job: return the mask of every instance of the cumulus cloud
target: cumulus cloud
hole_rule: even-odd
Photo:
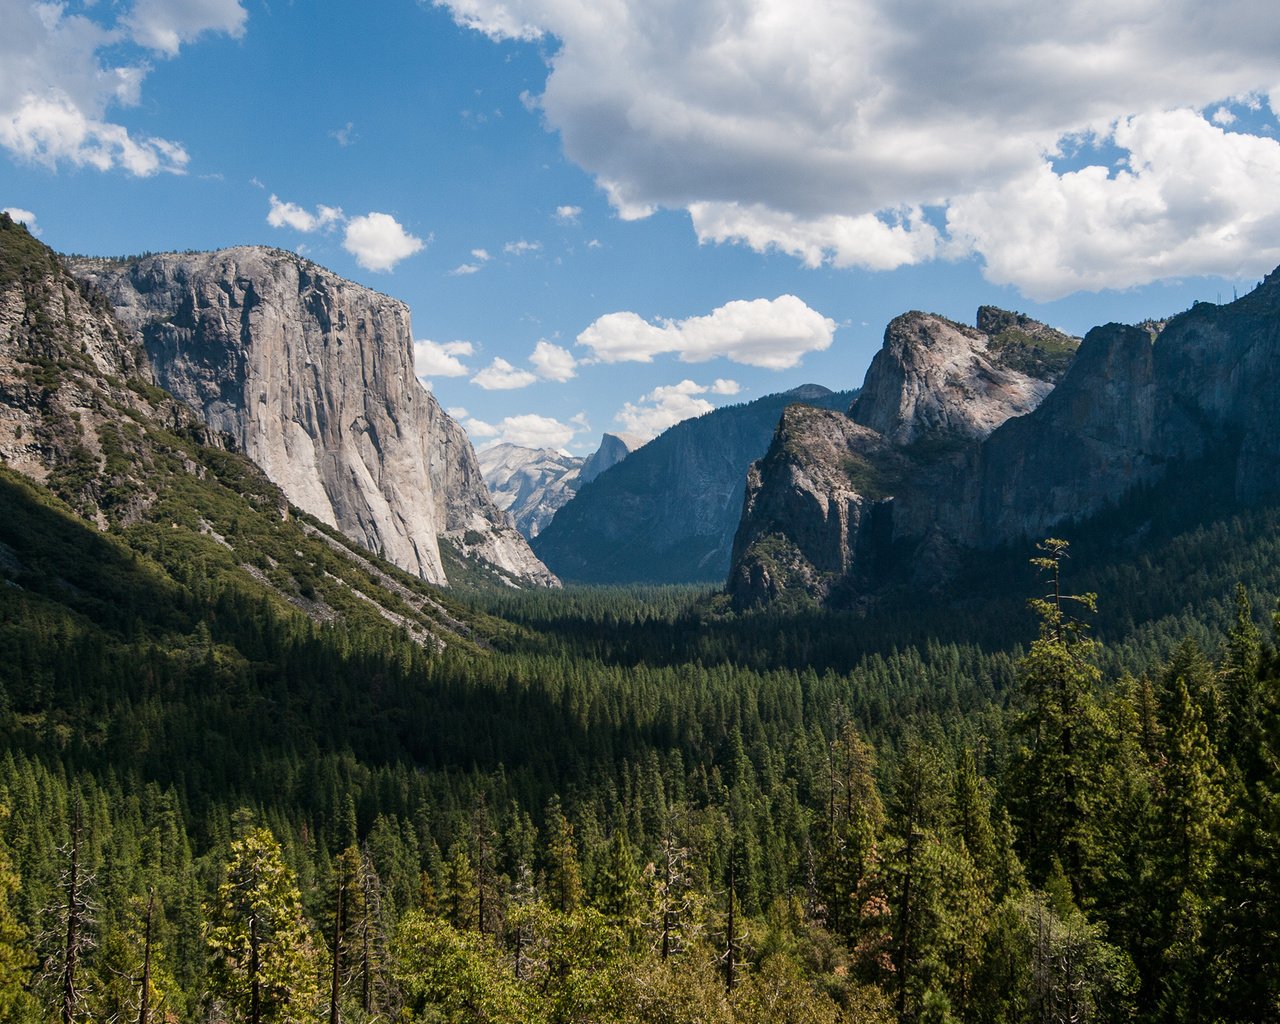
[[[660,386],[643,396],[636,403],[626,402],[614,420],[622,425],[626,431],[650,439],[679,422],[712,411],[715,407],[711,402],[699,396],[709,393],[725,393],[687,379],[676,384]],[[732,382],[717,381],[718,386]]]
[[[739,383],[735,381],[727,379],[716,379],[710,387],[710,392],[714,394],[730,396],[739,394],[741,389]]]
[[[469,415],[465,409],[450,409],[449,414],[463,425],[472,439],[481,442],[481,447],[489,447],[501,443],[509,443],[532,448],[564,448],[575,435],[587,429],[583,417],[579,414],[566,424],[555,419],[537,414],[523,414],[506,417],[497,424],[492,424]]]
[[[423,240],[409,233],[390,214],[374,212],[347,220],[343,243],[343,247],[354,256],[359,266],[372,271],[389,271],[398,263],[422,250],[426,246]]]
[[[520,256],[539,251],[542,249],[541,243],[536,241],[531,242],[523,239],[516,241],[510,242],[504,245],[503,250],[507,255]]]
[[[109,118],[111,108],[138,105],[152,56],[174,57],[182,45],[209,31],[242,35],[246,14],[237,0],[140,0],[114,22],[109,19],[118,8],[95,10],[85,3],[87,13],[70,13],[66,4],[12,2],[5,9],[5,31],[0,34],[0,144],[19,159],[53,168],[63,165],[109,170],[120,169],[137,176],[184,172],[190,158],[179,142],[134,133]]]
[[[1055,173],[1047,161],[996,190],[976,193],[954,203],[948,213],[948,229],[956,239],[985,254],[988,277],[998,283],[1014,283],[1035,300],[1046,301],[1075,291],[1135,286],[1176,275],[1203,274],[1244,277],[1280,262],[1280,144],[1276,140],[1221,130],[1190,110],[1126,118],[1113,129],[1114,143],[1129,154],[1119,169],[1090,166],[1068,173]]]
[[[501,441],[531,448],[562,448],[570,442],[579,429],[576,425],[563,423],[553,418],[535,414],[523,414],[504,418],[499,425],[499,436]]]
[[[267,224],[277,228],[286,226],[301,232],[308,233],[332,227],[343,220],[343,213],[341,209],[320,204],[313,214],[295,203],[282,201],[274,194],[270,194]]]
[[[556,220],[563,224],[576,224],[582,212],[582,208],[578,206],[568,205],[557,206],[554,216]]]
[[[424,380],[434,377],[455,377],[464,376],[471,372],[457,357],[474,355],[474,347],[470,341],[455,341],[443,343],[436,343],[426,339],[414,341],[415,375]]]
[[[465,276],[476,273],[482,268],[479,264],[463,263],[449,272],[450,276]]]
[[[148,48],[168,56],[176,56],[182,44],[189,42],[206,32],[221,32],[236,38],[243,36],[247,13],[238,0],[137,0],[126,19],[135,41]]]
[[[599,318],[578,335],[577,341],[602,362],[636,361],[649,362],[658,354],[675,353],[685,362],[700,362],[723,356],[737,363],[778,370],[796,367],[807,353],[825,350],[831,343],[837,323],[812,309],[794,295],[784,295],[775,299],[734,300],[704,316],[650,323],[633,312],[610,313]]]
[[[576,376],[577,361],[568,350],[542,339],[537,344],[529,360],[541,378],[564,383]]]
[[[459,21],[496,39],[555,37],[544,93],[530,98],[571,159],[591,173],[623,219],[643,217],[660,208],[689,210],[699,239],[788,252],[805,262],[884,269],[946,257],[980,256],[993,279],[1043,291],[1043,266],[1024,276],[992,246],[992,231],[944,235],[953,211],[1001,200],[1000,223],[1044,217],[1038,204],[1047,189],[1066,193],[1078,187],[1081,162],[1109,165],[1130,124],[1174,114],[1231,123],[1225,103],[1267,97],[1274,111],[1280,100],[1280,25],[1269,0],[1235,0],[1227,10],[1194,0],[1124,1],[1101,5],[1091,0],[1011,7],[1007,0],[982,0],[950,7],[910,0],[734,0],[708,5],[623,0],[603,6],[547,0],[435,0]],[[1254,223],[1235,203],[1223,203],[1206,221],[1187,224],[1197,243],[1171,245],[1163,232],[1141,232],[1141,244],[1121,244],[1110,266],[1060,265],[1055,288],[1074,288],[1096,270],[1123,279],[1199,273],[1205,263],[1233,265],[1236,237]],[[1126,152],[1130,164],[1142,162],[1151,181],[1179,177],[1174,154]],[[1122,236],[1131,225],[1123,203],[1098,206],[1095,230]],[[1103,140],[1108,144],[1066,164],[1060,154],[1072,139]],[[1222,136],[1202,135],[1200,144],[1231,161],[1234,144]],[[1248,269],[1267,269],[1270,256],[1257,255]],[[1267,176],[1261,184],[1280,194],[1280,180]]]
[[[522,388],[534,383],[538,378],[534,373],[516,367],[502,357],[495,357],[489,366],[483,369],[471,378],[472,383],[486,390],[508,390]]]

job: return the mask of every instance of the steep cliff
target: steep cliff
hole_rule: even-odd
[[[532,542],[534,549],[553,571],[567,579],[598,583],[708,581],[722,578],[729,567],[734,531],[742,511],[743,484],[748,466],[766,450],[783,408],[798,401],[843,410],[853,396],[808,384],[792,392],[766,396],[749,403],[726,407],[675,425],[581,488]]]
[[[404,568],[436,583],[446,583],[438,537],[470,537],[467,548],[516,578],[541,584],[552,580],[487,495],[467,439],[415,380],[408,308],[402,303],[347,281],[295,255],[261,247],[241,247],[209,253],[155,255],[128,261],[79,259],[68,262],[72,272],[106,294],[117,315],[146,349],[158,383],[188,405],[212,428],[230,435],[294,504]]]
[[[919,313],[893,321],[851,414],[908,461],[894,469],[881,449],[864,435],[849,433],[837,444],[830,429],[790,430],[785,440],[792,457],[784,472],[773,452],[755,471],[757,492],[744,511],[729,588],[741,605],[775,600],[785,588],[762,586],[760,566],[787,544],[800,553],[822,517],[799,509],[765,522],[760,510],[779,507],[796,488],[794,468],[817,460],[829,466],[862,456],[881,469],[874,490],[854,490],[886,499],[873,532],[847,537],[841,560],[809,561],[784,575],[799,592],[830,602],[856,603],[888,587],[944,579],[967,553],[1026,543],[1158,493],[1176,497],[1184,520],[1196,517],[1196,501],[1234,508],[1280,496],[1280,274],[1278,270],[1251,293],[1227,305],[1201,303],[1166,321],[1131,327],[1112,323],[1090,331],[1063,375],[1069,345],[1041,325],[985,306],[978,317],[986,332],[933,326],[923,338]],[[975,351],[968,380],[955,369],[965,338]],[[827,483],[831,500],[849,502],[845,483]],[[807,577],[823,570],[836,574],[813,583]]]
[[[983,306],[977,317],[983,331],[930,314],[911,312],[892,320],[847,417],[785,415],[765,457],[751,468],[745,504],[735,538],[728,589],[740,607],[774,602],[787,593],[840,603],[856,603],[888,573],[901,524],[917,511],[922,517],[921,534],[930,534],[940,510],[908,499],[919,494],[954,496],[955,478],[966,457],[1002,424],[1035,409],[1053,390],[1080,342],[1018,314]],[[936,552],[914,566],[921,573],[934,573]]]

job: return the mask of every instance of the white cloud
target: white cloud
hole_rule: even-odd
[[[565,382],[576,376],[577,361],[568,350],[542,339],[537,344],[529,359],[541,378],[559,382]]]
[[[415,375],[421,379],[436,377],[455,377],[464,376],[472,371],[460,361],[459,356],[471,356],[475,352],[472,343],[465,341],[438,343],[423,339],[414,341]]]
[[[562,448],[570,442],[579,429],[576,425],[563,423],[553,418],[535,414],[522,414],[504,418],[499,425],[501,441],[533,448]]]
[[[488,251],[482,248],[471,249],[471,255],[477,262],[482,263],[488,262],[492,258]]]
[[[967,232],[957,240],[939,232],[956,208],[1001,200],[1000,223],[1040,217],[1045,188],[1066,192],[1078,187],[1080,153],[1057,168],[1059,183],[1044,183],[1042,167],[1073,139],[1111,138],[1111,144],[1083,158],[1109,164],[1124,140],[1112,127],[1188,111],[1220,110],[1264,96],[1280,107],[1280,25],[1270,0],[1234,0],[1225,8],[1193,0],[1067,0],[1053,5],[986,0],[950,6],[888,0],[725,0],[711,5],[625,0],[603,5],[547,0],[435,0],[463,23],[496,39],[554,37],[544,93],[530,100],[571,159],[591,173],[623,220],[664,208],[690,211],[698,238],[787,252],[806,262],[882,269],[974,254],[985,260],[992,278],[1044,291],[1044,266],[1024,277],[1013,270],[988,233]],[[1098,208],[1094,230],[1116,238],[1118,280],[1197,273],[1204,264],[1234,264],[1237,236],[1252,233],[1255,217],[1226,201],[1196,230],[1194,247],[1159,231],[1124,239],[1133,223],[1122,203]],[[1095,269],[1075,262],[1059,265],[1053,289],[1069,289]],[[1182,178],[1173,154],[1162,152],[1146,173],[1154,179]],[[1205,135],[1201,144],[1230,163],[1234,144]],[[1247,264],[1251,274],[1270,267],[1260,253]],[[1260,184],[1280,194],[1274,175]]]
[[[109,170],[118,168],[137,176],[184,172],[190,158],[181,143],[131,132],[108,116],[110,108],[138,105],[150,62],[131,42],[165,56],[175,56],[181,44],[209,31],[242,34],[245,14],[236,0],[139,0],[128,13],[112,22],[117,7],[96,11],[88,2],[82,6],[102,20],[80,13],[69,13],[67,4],[10,1],[4,8],[4,31],[0,33],[0,144],[19,159],[53,168],[63,165]]]
[[[711,393],[721,395],[732,396],[740,393],[741,388],[738,382],[732,380],[720,378],[715,380],[709,389]]]
[[[486,390],[506,390],[522,388],[533,383],[538,379],[536,375],[529,371],[517,368],[501,357],[495,357],[489,366],[483,369],[470,379],[472,383]]]
[[[238,39],[243,35],[247,14],[239,0],[136,0],[127,20],[135,41],[141,45],[171,57],[177,54],[182,44],[193,40],[205,32],[221,32]]]
[[[734,300],[704,316],[652,324],[630,311],[602,315],[579,335],[576,342],[590,349],[596,359],[606,362],[633,361],[650,362],[656,354],[677,353],[683,362],[701,362],[722,356],[738,363],[772,369],[786,369],[798,365],[805,354],[829,348],[837,323],[810,308],[794,295],[784,295],[775,299]]]
[[[676,384],[660,386],[640,398],[637,403],[626,402],[614,420],[622,425],[626,431],[650,438],[686,419],[712,411],[716,406],[700,396],[715,390],[686,379]]]
[[[14,207],[7,207],[2,212],[6,214],[15,222],[25,224],[30,234],[37,235],[41,233],[37,225],[37,219],[34,213],[25,209]]]
[[[450,276],[467,276],[479,272],[481,266],[477,264],[463,263],[449,272]]]
[[[582,212],[582,208],[578,206],[568,205],[557,206],[554,216],[556,220],[563,224],[576,224]]]
[[[500,436],[502,428],[473,417],[465,417],[462,421],[464,427],[473,438],[495,438]]]
[[[189,161],[188,154],[179,144],[156,138],[134,138],[124,127],[89,117],[65,96],[54,95],[48,98],[24,97],[18,108],[0,116],[0,144],[22,159],[54,168],[62,162],[104,171],[119,167],[136,176],[146,177],[159,172],[182,173]]]
[[[1114,127],[1114,141],[1130,155],[1114,173],[1097,166],[1058,175],[1046,162],[996,190],[958,199],[947,215],[952,236],[986,254],[988,278],[998,283],[1014,283],[1035,300],[1046,301],[1075,291],[1130,287],[1173,276],[1197,273],[1245,278],[1280,261],[1280,144],[1276,140],[1223,131],[1189,110],[1124,119]]]
[[[351,218],[347,223],[343,244],[344,248],[353,255],[360,266],[372,271],[390,271],[396,264],[422,250],[426,244],[422,240],[410,234],[389,214],[374,212],[362,216]]]
[[[1213,123],[1225,126],[1233,124],[1237,119],[1236,115],[1231,112],[1226,106],[1219,106],[1214,112],[1211,119]]]
[[[348,121],[341,129],[337,129],[329,132],[329,134],[342,148],[346,148],[354,144],[358,137],[355,133],[353,122]]]
[[[332,227],[343,220],[343,213],[341,209],[320,204],[313,213],[292,202],[283,202],[274,194],[270,194],[267,225],[278,228],[287,226],[301,232],[308,233]]]
[[[534,252],[540,251],[542,247],[541,243],[536,241],[531,242],[521,239],[520,240],[508,243],[504,245],[503,250],[507,255],[522,256]]]

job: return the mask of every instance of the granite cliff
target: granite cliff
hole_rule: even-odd
[[[259,247],[241,247],[207,253],[154,255],[126,261],[77,259],[67,262],[72,273],[106,296],[116,315],[149,357],[156,382],[186,404],[213,430],[229,434],[294,504],[403,568],[437,584],[447,582],[439,548],[444,539],[464,556],[485,561],[514,582],[547,585],[556,582],[487,494],[470,441],[414,378],[409,310],[403,303],[345,280],[292,253]]]
[[[773,602],[789,594],[837,604],[859,604],[897,570],[903,531],[918,527],[917,557],[905,560],[914,576],[938,572],[937,521],[954,499],[966,459],[1005,423],[1028,415],[1047,399],[1071,362],[1080,341],[1018,314],[982,306],[975,329],[928,313],[910,312],[891,321],[856,400],[847,412],[787,409],[764,457],[750,468],[742,514],[734,540],[728,588],[736,603],[745,606]]]

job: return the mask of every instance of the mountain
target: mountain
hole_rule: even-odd
[[[118,322],[103,294],[68,273],[58,257],[5,215],[0,215],[0,565],[11,622],[66,619],[62,632],[79,637],[99,658],[128,645],[171,653],[178,664],[192,646],[218,644],[217,671],[246,673],[264,644],[311,636],[313,627],[339,624],[377,649],[392,632],[426,650],[471,640],[472,630],[432,587],[383,561],[290,505],[286,495],[223,434],[206,425],[188,406],[154,385],[146,353],[135,337]],[[30,652],[37,674],[61,657],[50,649]],[[244,642],[243,654],[220,644]]]
[[[536,537],[560,508],[571,499],[581,485],[591,481],[643,443],[637,436],[605,433],[600,448],[585,459],[574,457],[553,449],[533,449],[508,443],[498,444],[479,453],[479,464],[492,498],[497,507],[512,516],[520,533],[528,538]]]
[[[570,580],[599,583],[708,581],[722,579],[728,566],[733,534],[741,512],[746,468],[765,451],[783,408],[800,401],[825,408],[845,408],[852,393],[835,393],[818,385],[807,385],[789,392],[766,396],[752,402],[722,408],[675,425],[581,488],[531,542],[536,553],[557,575]]]
[[[151,255],[131,260],[69,259],[70,272],[106,296],[117,317],[147,354],[156,382],[188,406],[213,430],[228,434],[295,505],[408,571],[434,583],[447,583],[439,545],[446,542],[464,559],[481,562],[513,583],[554,585],[555,581],[488,495],[469,439],[414,377],[409,310],[403,303],[345,280],[295,254],[261,247],[240,247],[213,252]]]
[[[988,310],[978,322],[1004,329],[985,334],[913,313],[892,323],[859,399],[846,419],[784,419],[765,458],[753,468],[727,587],[739,606],[767,603],[791,593],[837,605],[858,605],[889,588],[933,586],[951,577],[970,555],[1033,541],[1107,515],[1123,519],[1134,538],[1149,530],[1154,516],[1178,515],[1185,523],[1263,501],[1280,494],[1280,417],[1273,397],[1280,392],[1280,272],[1271,274],[1253,292],[1227,305],[1200,303],[1167,321],[1136,328],[1112,323],[1090,331],[1071,359],[1074,341],[1012,314]],[[956,362],[958,338],[966,338],[973,354]]]

